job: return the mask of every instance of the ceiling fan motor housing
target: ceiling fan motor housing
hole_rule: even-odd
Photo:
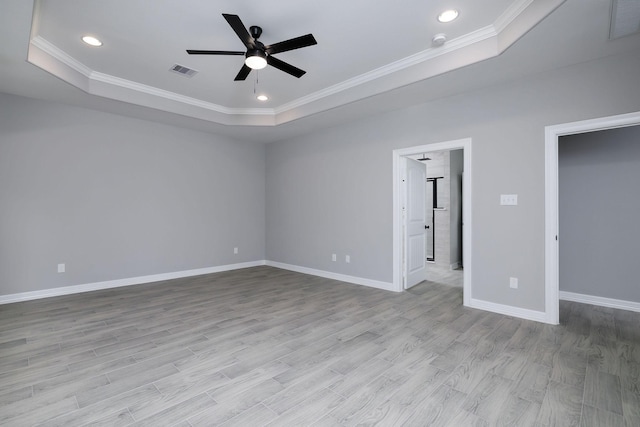
[[[245,56],[245,62],[235,78],[234,81],[244,81],[252,70],[256,70],[261,69],[269,65],[295,77],[299,78],[306,73],[306,72],[273,56],[272,55],[318,44],[312,34],[308,34],[265,46],[262,42],[258,40],[262,33],[262,28],[258,26],[249,26],[248,32],[238,15],[228,14],[222,13],[223,17],[231,27],[247,49],[246,51],[193,50],[188,49],[187,54],[206,55],[241,55]]]
[[[258,26],[251,26],[250,28],[250,32],[251,36],[255,39],[257,39],[261,36],[262,32],[262,28]]]

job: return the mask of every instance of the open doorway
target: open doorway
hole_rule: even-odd
[[[426,168],[426,223],[424,227],[427,266],[426,271],[426,280],[461,287],[463,283],[462,198],[464,163],[464,152],[461,148],[453,150],[429,151],[421,155],[407,156],[423,163]]]
[[[394,150],[393,155],[393,194],[394,198],[393,223],[394,282],[394,288],[399,291],[405,290],[405,260],[403,206],[403,162],[406,157],[417,160],[426,153],[433,153],[437,152],[446,153],[456,150],[460,150],[460,158],[464,172],[461,176],[460,186],[465,189],[462,191],[460,231],[461,251],[460,261],[450,262],[451,256],[441,257],[447,264],[446,270],[450,270],[453,263],[454,268],[462,266],[462,262],[464,258],[464,269],[461,277],[465,305],[469,305],[472,291],[471,274],[472,264],[471,251],[472,231],[471,208],[471,138],[464,139]],[[434,261],[438,259],[437,249],[433,254]],[[449,214],[450,210],[441,209]],[[424,253],[430,253],[427,247]],[[437,201],[436,208],[440,207]],[[436,238],[438,231],[436,228]]]
[[[560,137],[565,136],[637,125],[640,125],[640,112],[550,126],[545,128],[545,322],[553,324],[559,324],[559,243],[559,184],[558,167],[559,163],[558,146]]]

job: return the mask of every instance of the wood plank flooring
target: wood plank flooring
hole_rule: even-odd
[[[0,425],[13,426],[218,426],[338,426],[342,425],[415,426],[640,426],[640,314],[561,301],[561,326],[552,326],[461,307],[462,288],[430,282],[422,283],[408,292],[397,294],[267,267],[257,268],[0,306]]]

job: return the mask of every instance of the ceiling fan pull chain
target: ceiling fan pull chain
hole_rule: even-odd
[[[254,83],[253,92],[255,96],[256,93],[256,89],[258,81],[258,75],[257,70],[255,74],[256,77]]]

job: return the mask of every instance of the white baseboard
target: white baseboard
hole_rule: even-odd
[[[636,302],[614,299],[603,297],[587,295],[563,291],[559,291],[559,298],[563,300],[576,302],[619,309],[637,312],[640,312],[640,303]]]
[[[278,268],[297,272],[326,278],[350,283],[391,291],[398,292],[398,289],[394,288],[393,283],[379,281],[336,273],[320,270],[272,261],[266,261],[266,265]]]
[[[467,306],[471,308],[479,309],[496,313],[544,323],[550,323],[545,312],[536,311],[495,303],[485,301],[472,298]]]
[[[450,263],[449,269],[453,271],[454,270],[456,270],[462,267],[462,263],[460,262],[456,262],[451,264]]]
[[[148,283],[221,272],[264,265],[341,281],[391,291],[397,291],[391,283],[362,278],[276,262],[262,260],[256,261],[196,269],[113,280],[34,291],[5,295],[0,295],[0,305],[18,302],[66,295]]]
[[[5,295],[0,295],[0,304],[4,304],[79,293],[141,284],[214,273],[258,266],[265,265],[265,260],[248,262],[174,272],[135,277],[122,279],[98,282],[36,291]]]

